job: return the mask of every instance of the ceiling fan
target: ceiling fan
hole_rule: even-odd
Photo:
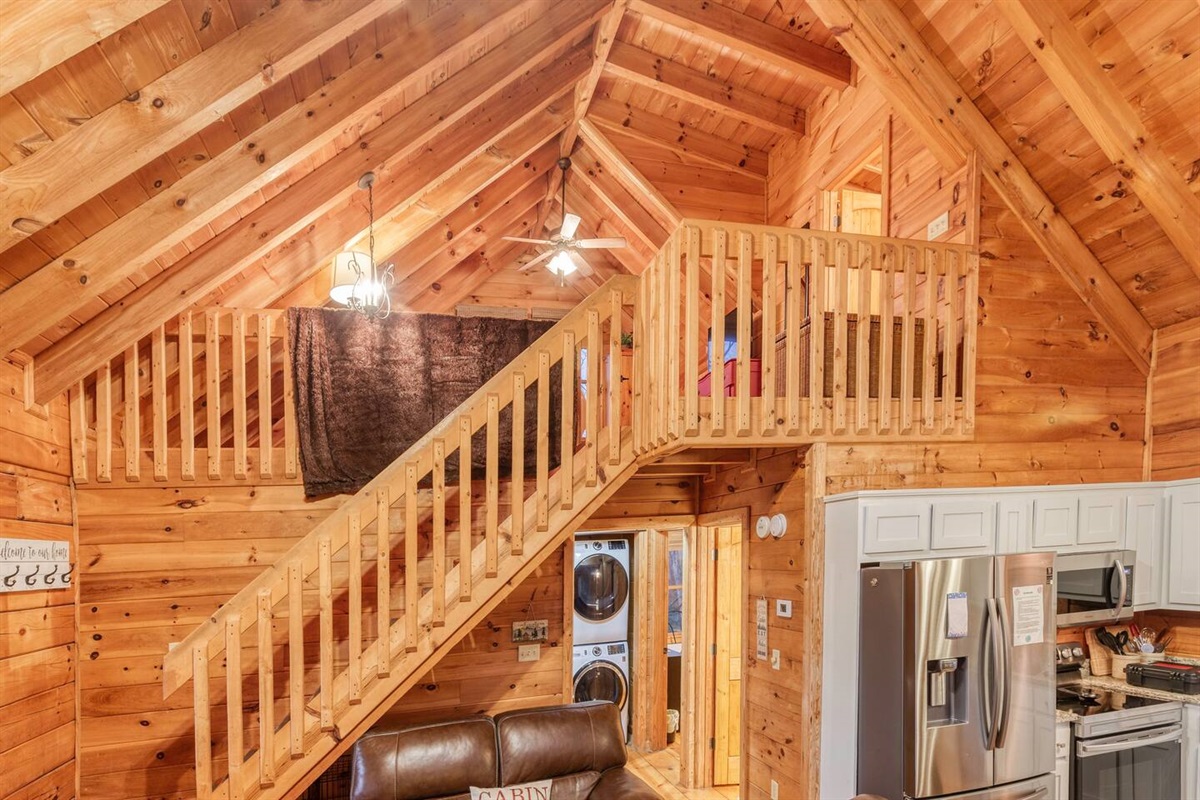
[[[557,165],[563,172],[561,205],[563,210],[563,218],[559,230],[546,239],[505,236],[501,238],[508,241],[542,245],[550,248],[521,267],[521,271],[526,271],[540,263],[548,261],[546,268],[558,275],[561,282],[565,276],[575,271],[579,267],[575,260],[577,251],[587,249],[610,249],[627,247],[627,240],[623,237],[589,238],[575,239],[575,234],[581,221],[578,215],[567,212],[565,203],[567,174],[571,166],[571,158],[563,157],[558,160]]]

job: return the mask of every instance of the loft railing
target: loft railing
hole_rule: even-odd
[[[163,666],[165,696],[192,682],[194,699],[197,797],[281,797],[394,695],[405,690],[524,574],[534,567],[634,469],[629,426],[621,420],[621,335],[636,289],[636,277],[614,278],[554,326],[457,409],[168,653]],[[513,438],[507,473],[501,468],[500,431],[504,412]],[[483,455],[482,499],[471,466],[472,452]],[[526,410],[535,421],[536,444],[526,447]],[[560,420],[558,440],[551,441],[552,415]],[[561,400],[551,405],[552,384],[561,387]]]
[[[977,257],[967,246],[686,219],[665,244],[641,279],[639,303],[646,310],[644,326],[636,330],[635,441],[639,455],[686,446],[828,440],[950,439],[970,437],[974,424]]]
[[[296,477],[299,469],[291,374],[286,348],[286,320],[279,309],[214,309],[184,314],[171,324],[160,326],[70,389],[73,471],[76,483],[150,480]]]

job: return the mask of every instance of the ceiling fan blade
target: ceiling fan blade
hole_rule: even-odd
[[[565,239],[573,238],[582,219],[578,215],[571,213],[565,213],[563,219],[560,231],[561,237]]]
[[[518,271],[523,272],[529,271],[533,267],[550,258],[557,252],[553,250],[548,251],[540,254],[535,258],[520,267]]]
[[[609,237],[607,238],[599,238],[583,239],[575,242],[575,246],[582,249],[612,249],[623,248],[627,246],[627,240],[623,237]]]
[[[506,236],[500,237],[505,241],[552,246],[556,244],[555,242],[550,240],[529,238]]]

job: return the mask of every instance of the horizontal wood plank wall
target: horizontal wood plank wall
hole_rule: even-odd
[[[1151,628],[1161,633],[1169,628],[1173,638],[1166,652],[1171,655],[1182,656],[1190,658],[1200,658],[1200,612],[1193,612],[1173,610],[1155,610],[1135,613],[1134,621],[1142,628]]]
[[[173,800],[194,797],[194,754],[190,692],[162,699],[161,664],[169,644],[184,637],[339,505],[342,497],[305,501],[301,484],[277,477],[269,483],[251,484],[231,478],[202,485],[90,485],[79,489],[81,576],[81,769],[84,797],[129,800],[167,797]],[[562,625],[562,559],[556,555],[540,567],[405,701],[420,715],[443,703],[462,703],[471,709],[561,702],[563,648],[548,646],[529,672],[498,687],[497,675],[515,675],[515,647],[510,645],[511,622],[528,617],[551,620],[551,642],[559,643]],[[335,667],[342,669],[347,661],[348,600],[334,597]],[[305,628],[305,685],[310,694],[319,679],[319,624]],[[364,595],[375,596],[376,535],[373,522],[363,530]],[[258,715],[257,681],[243,683],[243,705],[248,720]],[[225,719],[212,720],[215,761],[225,759]],[[209,676],[214,700],[224,700],[225,675],[215,667]],[[243,641],[242,668],[247,676],[258,658],[254,642]],[[276,681],[275,720],[285,716],[287,681]],[[393,541],[391,575],[403,574],[403,548]],[[483,539],[483,509],[472,513],[474,543]],[[372,641],[378,625],[368,612],[362,626],[364,642]],[[430,490],[421,491],[418,513],[431,514]],[[305,608],[317,608],[316,584],[305,589]],[[275,662],[285,664],[289,654],[277,638]],[[457,487],[447,488],[448,507],[457,511]],[[393,612],[403,609],[404,592],[393,591]],[[503,492],[498,499],[501,518],[508,516],[508,497]],[[447,549],[448,566],[456,565],[457,543]],[[480,481],[472,495],[480,505],[486,496]],[[419,569],[429,580],[429,559],[422,559]],[[393,510],[393,530],[399,527],[400,508]],[[347,569],[343,561],[333,563],[334,572]],[[276,624],[285,630],[288,620],[277,618]],[[456,529],[457,514],[446,525]]]
[[[75,641],[76,588],[48,591],[30,591],[0,594],[0,765],[0,796],[11,800],[41,798],[67,800],[76,796],[76,652]],[[70,541],[71,560],[78,561],[70,482],[70,432],[66,397],[50,402],[46,419],[27,413],[23,407],[23,370],[6,361],[0,361],[0,537]]]
[[[975,441],[963,443],[826,446],[825,485],[817,496],[854,490],[1133,481],[1142,480],[1147,383],[1069,288],[984,180],[979,199],[980,282]],[[809,116],[813,138],[779,146],[772,155],[768,199],[770,224],[818,224],[818,192],[867,153],[890,109],[867,80],[839,94],[828,93]],[[925,225],[943,211],[951,211],[951,237],[966,236],[972,221],[965,171],[945,172],[898,119],[892,118],[891,235],[923,238]],[[764,769],[753,764],[754,754],[802,753],[810,747],[812,726],[770,721],[777,730],[757,727],[750,720],[750,798],[768,797]],[[803,777],[772,768],[782,793],[811,793]],[[805,561],[820,563],[820,553],[806,553],[796,564],[795,581]],[[752,488],[756,476],[748,475],[735,485]],[[786,702],[799,721],[798,697]]]
[[[1200,319],[1192,319],[1157,331],[1156,350],[1151,381],[1150,401],[1152,432],[1152,441],[1150,463],[1152,480],[1170,480],[1200,476],[1200,394],[1197,390],[1200,385]]]
[[[747,530],[745,585],[746,620],[742,688],[745,699],[742,722],[749,734],[742,758],[742,768],[750,797],[770,797],[770,781],[778,781],[780,797],[809,796],[800,788],[808,785],[804,753],[807,726],[802,711],[806,689],[804,677],[803,607],[806,578],[803,527],[805,515],[805,470],[802,452],[794,450],[759,451],[759,458],[752,466],[738,465],[718,472],[714,481],[700,484],[700,513],[720,512],[749,507],[752,522],[762,515],[785,514],[790,527],[784,538],[760,540]],[[756,658],[755,601],[760,597],[768,597],[768,648],[781,650],[780,670]],[[774,610],[775,599],[790,599],[794,605],[791,619],[778,618]]]

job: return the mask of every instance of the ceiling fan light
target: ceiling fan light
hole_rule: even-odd
[[[547,268],[553,273],[564,276],[569,275],[576,271],[577,267],[567,251],[559,250],[547,264]]]

